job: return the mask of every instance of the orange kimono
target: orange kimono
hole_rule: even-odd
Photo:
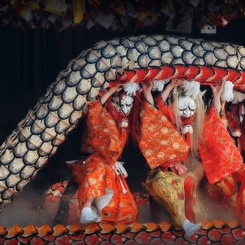
[[[138,141],[139,146],[151,169],[154,169],[159,166],[164,170],[168,168],[172,163],[176,162],[180,162],[184,161],[187,157],[189,152],[189,147],[183,138],[178,132],[166,116],[161,113],[161,112],[146,101],[144,101],[140,114],[141,123],[140,128],[140,133]]]
[[[203,128],[203,140],[200,144],[199,149],[200,156],[202,160],[207,178],[209,183],[213,184],[223,179],[233,173],[239,170],[243,167],[243,160],[239,150],[235,145],[233,140],[228,132],[227,128],[218,114],[215,108],[213,106],[206,112],[206,117]]]
[[[205,124],[204,122],[203,141],[200,145],[199,150],[202,161],[204,166],[207,179],[205,189],[210,196],[223,205],[228,205],[242,222],[244,225],[245,221],[245,167],[242,156],[239,150],[236,146],[225,125],[215,109],[212,106],[207,113]]]
[[[89,150],[93,153],[86,159],[84,164],[80,164],[72,167],[72,172],[74,179],[79,184],[78,195],[78,199],[81,211],[86,202],[90,199],[94,198],[93,204],[98,211],[102,221],[113,222],[120,222],[129,223],[136,220],[138,211],[133,197],[124,178],[120,175],[117,175],[116,171],[113,166],[120,157],[125,145],[127,138],[127,129],[125,128],[117,127],[115,120],[101,104],[100,101],[89,103],[88,107],[86,140],[82,142],[82,150]]]
[[[164,207],[170,214],[175,224],[182,226],[186,217],[193,222],[195,221],[195,217],[194,213],[197,213],[200,207],[197,206],[195,189],[196,187],[195,180],[192,176],[182,175],[178,175],[179,171],[173,172],[168,170],[168,168],[181,170],[181,164],[183,169],[185,167],[180,163],[185,161],[188,156],[189,150],[189,145],[177,131],[174,126],[170,121],[169,118],[162,114],[160,110],[157,109],[146,101],[144,101],[140,114],[141,126],[138,141],[139,146],[149,165],[151,170],[146,180],[143,184],[146,189],[153,198],[159,205]],[[187,193],[186,190],[191,191],[191,194]]]
[[[183,137],[179,135],[173,124],[171,111],[164,105],[162,101],[157,100],[159,110],[155,108],[147,102],[144,103],[140,116],[141,120],[141,133],[139,139],[139,146],[149,165],[152,169],[150,178],[145,182],[148,189],[158,200],[160,196],[165,200],[165,204],[169,210],[177,224],[181,224],[184,214],[191,220],[195,219],[190,209],[191,208],[195,209],[195,190],[192,194],[189,187],[195,185],[193,177],[187,181],[171,172],[167,174],[162,172],[159,173],[154,169],[159,166],[164,170],[179,161],[184,162],[188,153],[188,147],[189,141],[185,141]],[[214,107],[212,105],[206,113],[206,117],[203,128],[203,140],[199,146],[199,152],[208,182],[206,189],[213,196],[217,195],[224,198],[231,197],[237,190],[237,183],[244,179],[245,175],[245,171],[243,167],[243,160],[239,151],[236,147],[225,126]],[[237,197],[233,197],[233,203],[235,201],[235,208],[241,212],[245,207],[245,199],[243,196],[244,185],[242,184],[240,192]],[[184,198],[189,198],[187,209],[180,212],[180,206],[184,206]],[[166,201],[168,197],[172,198]]]
[[[176,130],[171,119],[171,113],[165,108],[164,115],[158,110],[146,102],[141,112],[141,117],[142,125],[139,145],[151,168],[153,169],[158,166],[164,166],[165,169],[170,166],[172,162],[180,161],[184,162],[187,156],[188,150],[188,140],[185,141],[181,135]],[[235,145],[222,120],[213,106],[211,106],[206,113],[205,121],[203,127],[203,141],[200,142],[199,149],[200,157],[204,166],[205,172],[209,183],[213,184],[239,170],[243,167],[243,160],[239,151]]]

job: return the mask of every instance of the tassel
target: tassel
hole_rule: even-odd
[[[139,84],[137,83],[136,83],[129,82],[125,84],[124,83],[123,88],[126,94],[131,96],[135,96],[137,91],[141,89],[139,88],[141,88]]]
[[[201,92],[200,87],[200,83],[195,81],[188,81],[184,80],[183,83],[184,87],[184,91],[185,95],[191,97],[192,99],[196,99],[196,98]]]
[[[169,80],[154,80],[153,82],[153,86],[152,91],[157,91],[162,92],[164,88],[165,84],[169,82]]]
[[[233,100],[234,96],[233,89],[234,86],[232,82],[228,81],[227,80],[224,84],[224,85],[221,95],[221,101],[225,101],[229,102]]]

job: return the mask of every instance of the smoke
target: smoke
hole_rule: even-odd
[[[12,202],[6,206],[3,210],[0,215],[0,221],[1,225],[7,228],[9,228],[15,225],[20,225],[18,226],[24,227],[31,224],[38,226],[40,226],[46,223],[48,218],[47,214],[47,210],[45,210],[43,200],[43,196],[38,194],[39,193],[35,193],[34,188],[33,190],[27,189],[29,190],[24,190],[19,194],[13,198]]]
[[[61,146],[57,154],[51,158],[48,164],[38,172],[36,178],[26,185],[23,191],[13,198],[12,202],[6,206],[0,214],[0,225],[10,229],[14,225],[18,225],[22,227],[32,224],[39,227],[45,224],[49,225],[52,227],[56,213],[58,209],[59,202],[54,205],[47,205],[45,198],[46,193],[51,186],[62,181],[71,179],[71,173],[65,162],[66,160],[75,159],[79,156],[78,149],[74,152],[71,151],[72,147],[74,148],[74,136],[65,143],[65,144]],[[128,173],[127,181],[130,188],[133,192],[143,193],[145,191],[141,184],[141,183],[146,177],[148,169],[144,159],[138,148],[134,149],[130,145],[126,145],[123,160]],[[212,199],[200,194],[198,199],[202,207],[202,212],[200,215],[200,219],[196,221],[200,223],[204,219],[212,222],[214,220],[221,220],[225,222],[232,221],[230,220],[239,222],[239,218],[226,206],[217,203]],[[154,221],[152,222],[158,223],[163,221],[171,223],[173,222],[168,212],[156,205],[151,199],[147,200],[145,199],[146,194],[144,194],[144,200],[143,204],[139,206],[138,222],[144,223]],[[75,145],[80,145],[77,141]],[[79,210],[77,210],[77,215],[79,215]],[[58,201],[61,196],[58,196]],[[139,174],[139,169],[141,170]]]

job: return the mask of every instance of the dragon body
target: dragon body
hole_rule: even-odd
[[[230,81],[234,84],[234,89],[240,92],[245,92],[245,48],[235,44],[183,37],[164,35],[158,35],[146,36],[142,35],[97,42],[92,48],[82,51],[78,57],[70,61],[66,69],[60,72],[55,82],[50,85],[46,92],[28,112],[25,118],[18,124],[16,128],[6,139],[0,147],[0,211],[35,177],[38,171],[46,165],[48,161],[56,152],[58,148],[67,138],[69,133],[75,128],[80,119],[86,113],[86,106],[91,100],[96,100],[100,90],[104,89],[114,82],[127,83],[131,82],[136,83],[144,81],[159,81],[176,78],[199,81],[202,85],[218,84],[219,80],[223,78]],[[182,232],[163,228],[161,224],[148,224],[139,226],[138,232],[128,230],[127,226],[121,234],[115,227],[108,232],[104,232],[103,227],[99,226],[91,234],[88,229],[82,230],[76,226],[62,227],[62,233],[56,232],[56,228],[51,228],[45,239],[40,237],[41,231],[33,227],[32,236],[45,242],[46,238],[51,239],[71,239],[75,245],[79,237],[86,239],[99,239],[102,244],[106,244],[106,236],[115,237],[115,241],[124,233],[132,235],[123,235],[125,244],[135,244],[135,237],[146,236],[147,241],[152,240],[151,244],[164,244],[165,237],[171,237],[170,241],[186,245]],[[240,242],[240,237],[236,235],[245,232],[237,225],[224,225],[218,228],[212,225],[199,234],[199,239],[215,243],[210,234],[216,233],[224,239],[234,239]],[[20,236],[28,240],[29,236],[25,234],[29,228],[16,230],[16,234],[11,237],[11,231],[0,227],[0,238],[16,240]],[[162,239],[160,243],[155,240],[159,236],[158,240]],[[197,244],[205,244],[201,242]]]

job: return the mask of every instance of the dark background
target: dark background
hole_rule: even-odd
[[[165,32],[163,27],[147,28],[135,32],[127,30],[123,31],[113,32],[95,26],[89,30],[86,29],[81,26],[76,26],[61,32],[54,29],[37,28],[32,30],[22,30],[17,28],[1,27],[0,30],[0,86],[0,143],[4,141],[16,127],[19,122],[26,116],[28,110],[34,107],[39,98],[43,95],[50,84],[54,82],[59,72],[66,68],[70,60],[78,56],[82,50],[92,47],[97,41],[112,39],[116,37],[120,37],[144,34],[149,35],[153,34],[174,35],[184,36],[180,33],[171,33]],[[82,133],[84,122],[83,117],[77,128],[71,132],[66,141],[61,145],[56,154],[52,157],[44,168],[40,170],[35,180],[26,186],[25,189],[34,188],[36,193],[43,193],[51,184],[64,179],[70,178],[70,171],[66,166],[65,161],[77,158],[79,154],[81,131]],[[244,30],[245,20],[240,18],[231,20],[225,27],[217,26],[217,33],[213,35],[201,34],[199,28],[193,25],[192,34],[184,34],[187,36],[237,44],[245,46],[245,34]],[[134,172],[133,178],[128,177],[128,181],[133,189],[141,188],[140,181],[144,179],[145,169],[144,161],[137,148],[132,148],[132,146],[127,146],[125,150],[125,158],[129,172]]]

